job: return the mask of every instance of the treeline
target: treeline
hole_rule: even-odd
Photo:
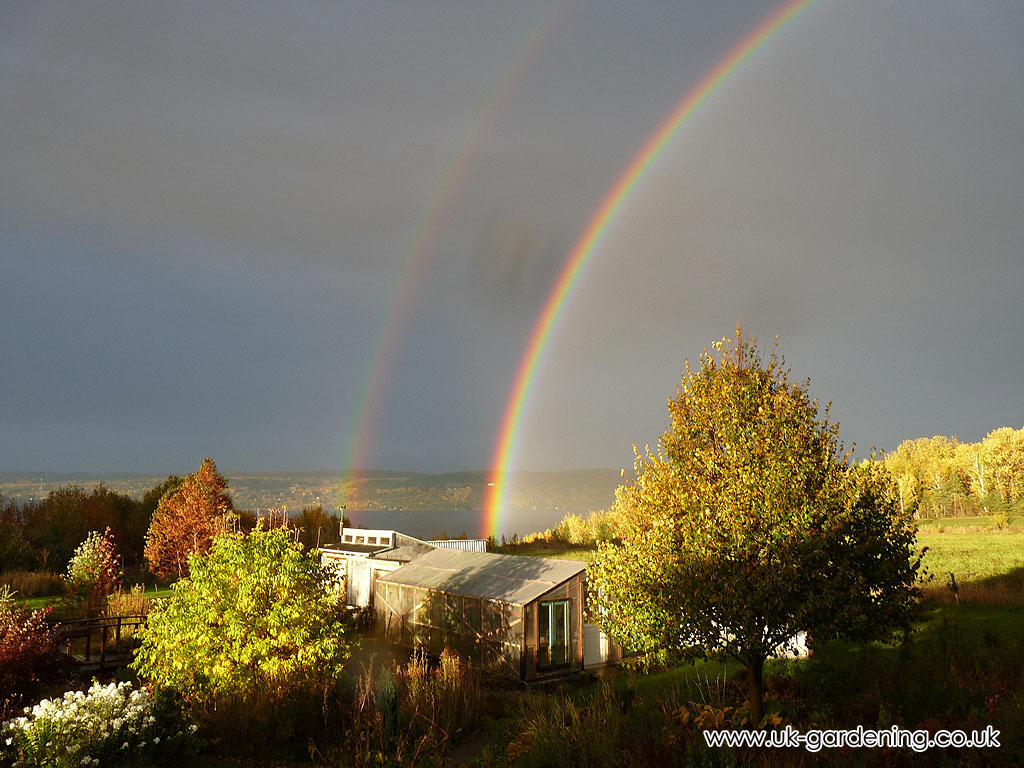
[[[979,443],[962,443],[955,437],[936,436],[905,441],[881,460],[894,479],[904,507],[923,517],[1023,514],[1024,510],[1024,429],[1002,427],[992,431]]]
[[[126,569],[137,570],[142,566],[146,535],[152,516],[164,494],[178,485],[180,478],[170,475],[164,482],[150,489],[139,500],[100,485],[88,492],[79,486],[69,485],[50,492],[46,498],[21,504],[0,497],[0,572],[17,570],[64,571],[76,549],[91,532],[110,528]]]
[[[101,533],[109,528],[127,577],[133,579],[147,576],[145,552],[147,538],[154,515],[162,499],[181,486],[183,478],[172,475],[137,498],[109,489],[102,484],[90,490],[72,484],[52,491],[44,498],[19,504],[0,495],[0,573],[27,571],[63,573],[80,544],[93,532]],[[297,541],[309,548],[338,541],[341,519],[317,505],[304,508],[297,514],[288,515],[283,509],[263,514],[271,527],[285,526],[293,530]],[[234,523],[239,529],[249,530],[255,526],[258,515],[250,511],[233,509]]]

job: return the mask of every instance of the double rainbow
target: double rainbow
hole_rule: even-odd
[[[432,198],[433,202],[417,232],[414,243],[402,268],[379,330],[369,371],[361,392],[350,437],[343,454],[342,471],[336,486],[340,493],[346,493],[345,502],[350,509],[359,509],[359,472],[371,465],[372,437],[378,428],[394,365],[398,357],[403,336],[418,287],[451,213],[466,187],[484,147],[486,138],[494,132],[505,105],[526,79],[526,75],[550,37],[566,16],[572,0],[553,0],[525,38],[471,124],[466,136]]]
[[[542,357],[571,291],[610,223],[665,146],[709,96],[761,47],[817,0],[791,0],[782,5],[731,51],[693,88],[661,123],[611,187],[571,251],[534,327],[523,355],[505,409],[491,465],[492,469],[484,511],[483,528],[485,534],[500,536],[510,468],[515,455],[523,413],[530,396]]]

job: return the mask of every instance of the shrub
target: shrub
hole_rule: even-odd
[[[208,554],[194,554],[189,561],[190,576],[174,584],[172,596],[156,603],[149,615],[133,665],[140,675],[161,687],[179,692],[189,704],[206,713],[226,741],[254,745],[259,738],[291,739],[292,730],[312,727],[312,703],[323,702],[336,686],[350,647],[330,582],[331,574],[320,566],[315,555],[305,555],[288,530],[258,528],[249,534],[224,534],[216,537]]]
[[[193,750],[195,725],[188,726],[181,718],[178,710],[169,699],[157,700],[147,689],[134,689],[129,682],[114,683],[104,686],[94,681],[88,692],[70,691],[60,699],[45,699],[33,707],[25,709],[25,715],[6,722],[0,729],[0,756],[17,768],[31,766],[54,768],[95,765],[112,766],[167,763],[177,765]]]
[[[554,531],[554,537],[571,545],[581,545],[593,543],[593,535],[588,521],[578,514],[570,513],[564,516]]]
[[[50,611],[49,607],[29,614],[21,610],[6,599],[0,606],[0,718],[18,704],[25,693],[38,683],[48,679],[61,671],[63,658],[60,649],[60,637],[47,621]]]
[[[102,535],[93,530],[76,550],[69,563],[65,580],[67,601],[70,605],[81,609],[87,617],[98,617],[104,612],[108,596],[119,588],[123,574],[111,531],[109,526]]]
[[[1007,529],[1009,525],[1009,517],[1005,509],[998,509],[993,516],[993,522],[997,529],[1002,531]]]

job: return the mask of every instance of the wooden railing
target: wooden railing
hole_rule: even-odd
[[[59,624],[57,629],[66,648],[67,655],[72,657],[72,647],[75,641],[84,638],[84,654],[81,659],[81,663],[86,664],[98,663],[100,670],[107,666],[120,666],[122,659],[107,659],[107,653],[110,642],[117,643],[121,640],[123,630],[144,625],[147,617],[140,615],[120,616],[66,621]],[[93,660],[93,639],[98,639],[99,651],[98,660]]]

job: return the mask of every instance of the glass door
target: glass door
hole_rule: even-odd
[[[538,668],[545,668],[569,665],[569,600],[556,601],[541,603],[539,607],[538,638]]]

